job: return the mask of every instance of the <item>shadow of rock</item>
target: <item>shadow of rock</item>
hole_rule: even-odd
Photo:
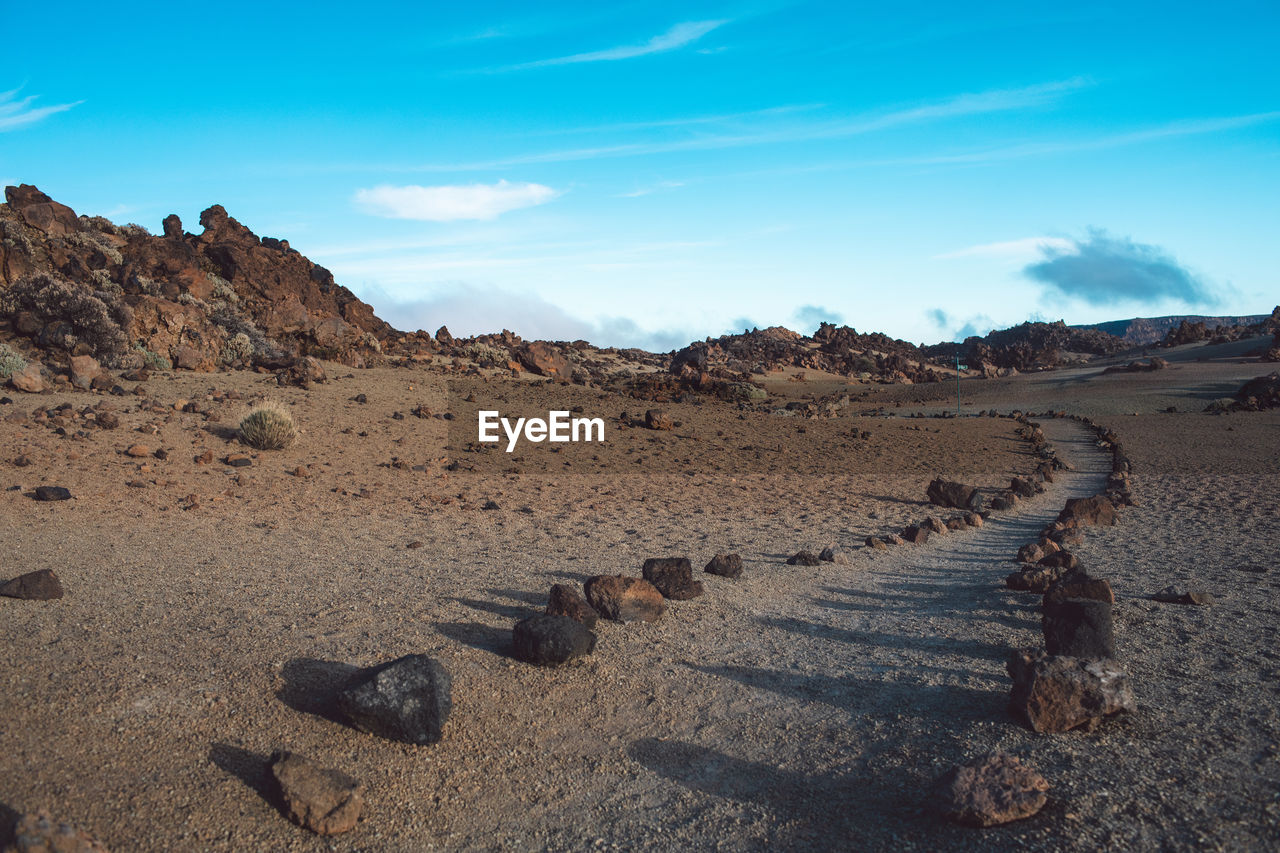
[[[511,652],[512,637],[511,628],[498,628],[476,622],[446,622],[437,624],[436,628],[441,634],[460,643],[507,658],[515,659]],[[521,610],[522,617],[530,613]]]
[[[284,683],[277,692],[277,698],[290,707],[298,711],[317,716],[345,725],[346,721],[338,709],[336,703],[337,694],[352,682],[363,669],[353,664],[309,658],[296,658],[286,662],[280,673]]]
[[[282,805],[277,787],[270,773],[270,762],[269,757],[225,743],[215,743],[210,746],[209,757],[210,761],[227,773],[235,777],[269,803],[278,808]]]
[[[495,614],[504,618],[515,620],[520,620],[536,614],[538,610],[530,607],[509,605],[495,602],[476,599],[455,597],[452,600],[474,609]]]
[[[0,802],[0,849],[4,849],[14,841],[14,831],[21,814],[4,802]]]

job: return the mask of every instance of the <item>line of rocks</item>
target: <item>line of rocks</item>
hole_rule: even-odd
[[[1024,567],[1005,578],[1008,588],[1041,593],[1043,647],[1013,650],[1005,666],[1013,682],[1008,705],[1012,715],[1035,732],[1063,732],[1083,726],[1093,728],[1105,717],[1137,707],[1127,674],[1116,658],[1112,609],[1114,595],[1108,580],[1088,574],[1068,547],[1083,541],[1082,527],[1116,524],[1118,507],[1133,504],[1128,485],[1131,464],[1114,434],[1084,418],[1075,418],[1094,431],[1099,445],[1112,451],[1112,471],[1101,494],[1068,500],[1057,519],[1043,530],[1038,540],[1021,546],[1016,558]],[[997,751],[978,757],[946,774],[934,791],[943,814],[958,823],[975,826],[994,826],[1034,815],[1045,805],[1050,784],[1037,772],[1006,753]],[[1053,473],[1065,467],[1037,424],[1028,421],[1020,430],[1043,457],[1037,472],[1044,482],[1053,482]]]
[[[512,634],[512,653],[519,660],[540,666],[557,666],[591,654],[599,641],[594,629],[600,619],[623,623],[640,621],[656,622],[665,614],[668,600],[685,601],[704,595],[705,587],[701,581],[694,580],[691,561],[686,557],[649,558],[643,564],[640,578],[623,575],[596,575],[585,580],[582,593],[568,584],[553,584],[545,611],[516,622]],[[704,573],[733,579],[741,576],[743,569],[742,557],[735,553],[717,553],[705,566]]]

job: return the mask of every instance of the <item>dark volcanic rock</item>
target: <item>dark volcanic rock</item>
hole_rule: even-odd
[[[642,568],[642,574],[645,580],[649,581],[665,598],[673,600],[687,600],[703,595],[703,584],[693,581],[691,564],[688,558],[680,557],[646,559]]]
[[[825,562],[831,562],[838,565],[847,565],[849,562],[849,557],[838,544],[833,544],[825,547],[819,554],[819,560]]]
[[[35,488],[35,499],[39,501],[59,501],[68,500],[72,497],[70,491],[64,487],[56,486],[40,486]]]
[[[820,565],[821,561],[818,556],[807,550],[802,550],[786,560],[787,565],[816,566]]]
[[[565,616],[582,624],[589,629],[594,627],[598,620],[598,615],[594,609],[590,607],[582,596],[574,587],[564,584],[555,584],[551,587],[548,604],[545,611],[547,615]]]
[[[929,537],[929,530],[924,527],[916,525],[910,525],[902,530],[900,534],[901,538],[906,542],[917,544],[922,544],[927,542]]]
[[[1014,757],[1002,752],[994,752],[968,762],[950,771],[939,783],[936,796],[943,815],[960,824],[983,827],[1003,824],[1036,814],[1047,802],[1048,783],[1040,774]]]
[[[338,770],[319,767],[303,756],[284,750],[272,755],[271,772],[278,786],[287,816],[301,826],[322,835],[337,835],[353,829],[364,807],[364,786],[356,779]]]
[[[1110,603],[1114,603],[1114,594],[1108,580],[1095,577],[1082,570],[1077,570],[1068,573],[1048,588],[1043,599],[1042,606],[1047,607],[1054,603],[1068,599],[1088,599]]]
[[[0,586],[0,596],[29,600],[51,600],[63,598],[64,593],[61,583],[53,571],[48,569],[42,569],[17,576]]]
[[[587,602],[604,618],[624,622],[638,621],[657,622],[666,610],[665,600],[659,590],[646,580],[618,575],[611,576],[599,575],[588,579],[584,585]]]
[[[708,563],[704,569],[705,573],[731,578],[739,578],[743,572],[743,562],[739,554],[717,553]]]
[[[356,729],[389,739],[415,744],[431,744],[440,740],[443,727],[452,709],[450,675],[438,662],[426,655],[409,655],[386,664],[366,670],[354,684],[338,694],[338,707]]]
[[[1029,498],[1034,496],[1043,489],[1030,480],[1016,477],[1011,480],[1010,491],[1022,498]]]
[[[927,488],[927,496],[931,503],[940,506],[961,509],[969,508],[969,503],[978,492],[975,487],[956,482],[935,478]]]
[[[1006,586],[1012,590],[1044,593],[1063,576],[1064,570],[1055,567],[1035,565],[1010,574],[1005,578]]]
[[[535,665],[558,665],[591,653],[595,647],[597,637],[580,622],[564,615],[539,614],[520,621],[514,625],[512,651],[518,659]]]
[[[1035,650],[1019,650],[1010,655],[1007,669],[1014,682],[1010,699],[1010,711],[1036,732],[1063,732],[1119,712],[1135,710],[1136,704],[1126,674],[1116,661],[1107,659],[1085,659],[1051,655]]]
[[[1047,652],[1051,655],[1062,655],[1080,658],[1112,658],[1116,657],[1113,629],[1112,603],[1088,599],[1065,599],[1045,605],[1042,620],[1042,628]]]

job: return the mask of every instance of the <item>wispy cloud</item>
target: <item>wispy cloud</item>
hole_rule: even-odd
[[[624,60],[678,49],[694,42],[728,22],[727,20],[705,20],[679,23],[662,33],[641,44],[625,45],[594,51],[505,66],[493,71],[516,71],[571,64]]]
[[[682,117],[563,128],[554,128],[530,133],[526,136],[570,135],[623,132],[689,127],[717,124],[725,124],[743,120],[766,119],[819,109],[827,105],[821,103],[785,105],[732,113]]]
[[[1026,262],[1041,256],[1043,249],[1070,250],[1074,244],[1066,238],[1039,236],[972,246],[935,256],[938,259],[978,258]]]
[[[15,89],[5,92],[0,92],[0,132],[10,131],[36,123],[51,115],[70,110],[84,101],[78,101],[71,103],[37,107],[33,106],[38,96],[32,95],[21,98],[17,97],[21,89]]]
[[[676,189],[685,186],[685,182],[671,180],[667,180],[629,192],[617,194],[621,198],[635,198]]]
[[[1111,236],[1105,230],[1092,229],[1087,239],[1072,241],[1068,248],[1043,248],[1044,260],[1026,267],[1023,273],[1061,295],[1095,305],[1112,305],[1125,302],[1151,303],[1174,299],[1190,305],[1212,305],[1221,301],[1209,286],[1160,247],[1135,242],[1128,238]]]
[[[527,165],[701,150],[714,150],[756,145],[844,138],[915,124],[966,116],[1011,111],[1043,105],[1090,84],[1088,79],[1078,77],[1026,87],[960,94],[943,100],[885,112],[855,115],[837,119],[796,123],[786,126],[734,133],[709,135],[666,141],[629,143],[544,152],[488,161],[456,164],[431,164],[410,168],[406,171],[478,171]]]
[[[558,196],[559,192],[544,185],[533,183],[512,183],[502,180],[494,184],[481,184],[442,186],[395,186],[383,185],[357,191],[353,201],[366,212],[381,217],[441,222],[461,220],[490,220],[509,211],[543,204]]]

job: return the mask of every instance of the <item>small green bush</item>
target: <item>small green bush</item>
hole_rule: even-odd
[[[238,433],[242,443],[259,450],[278,450],[289,446],[295,439],[297,434],[292,417],[288,410],[279,404],[266,401],[255,408],[240,421]]]
[[[20,354],[5,343],[0,343],[0,380],[6,379],[14,373],[23,370],[29,365]]]
[[[144,366],[147,369],[153,371],[165,371],[172,370],[172,364],[169,359],[148,349],[141,344],[136,344],[133,349],[142,355]]]
[[[222,363],[229,365],[239,361],[245,363],[251,362],[254,351],[254,346],[248,335],[244,331],[236,334],[224,345],[221,355]]]

